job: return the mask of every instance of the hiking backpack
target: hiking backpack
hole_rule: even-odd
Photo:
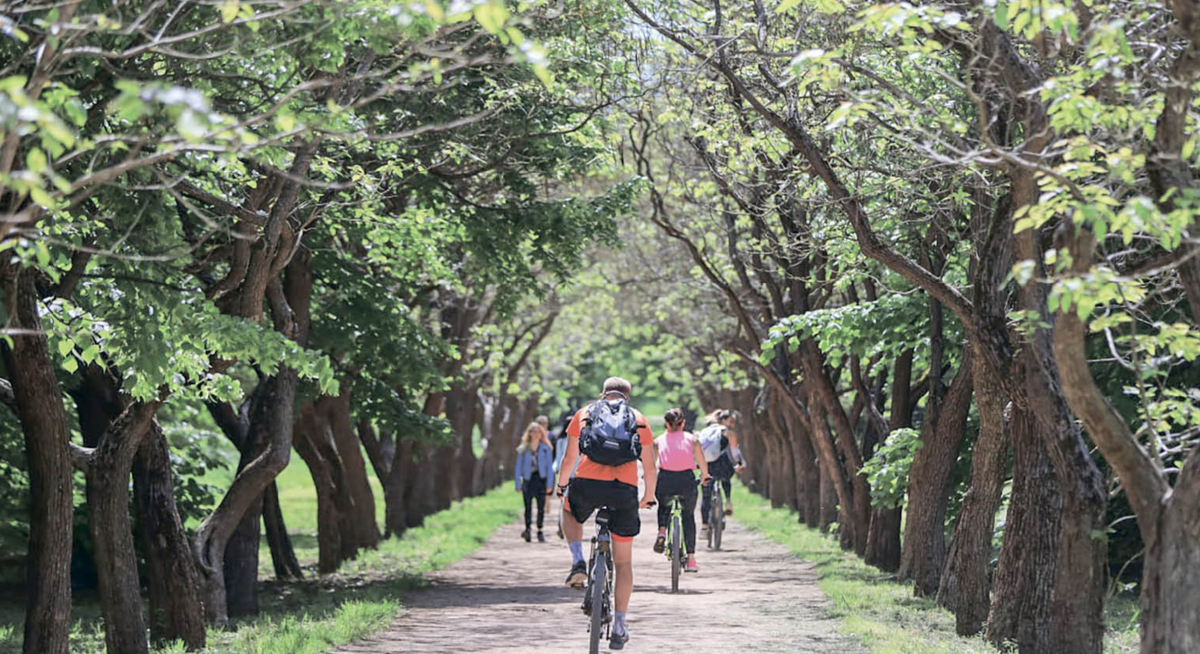
[[[589,406],[585,424],[581,431],[579,441],[580,451],[593,461],[603,465],[616,466],[637,460],[641,455],[641,444],[637,432],[636,416],[624,399],[598,401]]]
[[[699,442],[706,461],[710,463],[714,462],[722,456],[725,451],[722,447],[722,440],[724,436],[725,430],[724,426],[717,424],[711,424],[696,435]]]

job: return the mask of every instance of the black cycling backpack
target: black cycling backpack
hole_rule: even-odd
[[[585,423],[581,430],[579,441],[580,451],[593,461],[603,465],[615,466],[638,460],[641,455],[641,443],[637,433],[636,416],[624,399],[597,401],[589,407]]]

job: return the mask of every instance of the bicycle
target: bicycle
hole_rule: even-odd
[[[601,640],[608,637],[612,618],[613,577],[614,567],[611,545],[611,534],[609,530],[610,510],[608,506],[600,508],[596,515],[597,532],[591,541],[588,576],[583,603],[583,611],[590,619],[589,631],[590,635],[589,654],[598,654]]]
[[[710,511],[708,523],[708,548],[720,551],[722,533],[724,525],[725,513],[723,505],[723,497],[720,480],[714,479],[708,486],[708,491],[712,493],[712,498],[710,502]]]
[[[671,564],[671,589],[672,593],[678,592],[679,580],[684,562],[684,555],[682,549],[682,534],[683,498],[678,495],[673,495],[667,500],[670,511],[670,516],[668,521],[667,532],[668,547],[666,551],[666,556]]]

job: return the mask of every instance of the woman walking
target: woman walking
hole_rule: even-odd
[[[661,553],[665,550],[666,529],[670,511],[669,501],[672,496],[679,495],[683,500],[683,532],[687,572],[698,572],[698,564],[695,557],[696,533],[695,514],[697,491],[694,469],[700,466],[702,483],[709,483],[708,465],[698,442],[691,432],[684,431],[685,418],[681,409],[673,408],[666,412],[664,419],[668,430],[654,441],[658,473],[656,496],[658,503],[658,535],[653,547],[655,552]]]
[[[545,542],[543,531],[544,518],[546,507],[545,497],[549,494],[553,478],[552,469],[554,461],[553,450],[549,442],[547,431],[540,423],[535,421],[526,428],[517,452],[515,471],[515,483],[517,492],[523,493],[524,505],[525,529],[521,535],[528,543],[531,539],[532,508],[536,504],[537,518],[537,537],[539,542]]]

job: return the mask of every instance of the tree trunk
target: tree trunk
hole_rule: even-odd
[[[916,450],[909,476],[907,520],[905,524],[904,547],[900,569],[900,578],[914,580],[914,591],[917,596],[936,596],[945,559],[945,519],[951,489],[953,472],[965,434],[966,422],[971,403],[973,368],[970,346],[964,350],[961,366],[937,412],[936,422],[927,422],[922,429],[922,446]]]
[[[46,336],[42,329],[38,314],[34,272],[8,264],[3,269],[5,303],[12,331],[9,346],[4,346],[5,362],[10,375],[16,413],[22,425],[30,480],[31,507],[23,652],[27,654],[67,654],[71,619],[71,593],[70,576],[73,518],[72,470],[69,450],[70,430]]]
[[[900,568],[902,551],[900,531],[901,523],[901,508],[889,508],[873,507],[869,526],[867,550],[864,559],[866,563],[887,572],[895,572]]]
[[[824,370],[824,360],[812,338],[802,345],[803,365],[806,376],[804,385],[810,389],[810,412],[817,441],[825,440],[832,444],[833,437],[826,419],[826,415],[836,428],[836,446],[842,462],[837,462],[838,454],[831,448],[822,454],[822,459],[826,460],[825,471],[843,474],[841,482],[837,484],[842,516],[841,524],[844,529],[849,528],[855,551],[859,556],[864,556],[868,540],[871,509],[870,502],[870,489],[866,478],[861,474],[862,460],[853,429],[840,402],[832,381]],[[819,404],[822,410],[818,412],[812,409]]]
[[[151,641],[157,645],[164,645],[180,639],[190,651],[204,649],[206,642],[204,611],[199,591],[199,576],[174,499],[168,444],[158,424],[153,422],[150,432],[138,452],[133,465],[134,489],[142,548],[145,555],[145,574],[148,593]]]
[[[1176,488],[1185,492],[1171,498],[1159,513],[1159,522],[1155,526],[1156,537],[1147,550],[1141,600],[1141,654],[1182,654],[1200,651],[1200,623],[1195,616],[1200,603],[1200,520],[1200,498],[1194,473],[1192,483],[1178,482]],[[1194,454],[1184,467],[1200,465]]]
[[[288,533],[280,504],[276,482],[271,482],[264,493],[263,500],[262,518],[276,578],[280,580],[298,580],[303,578],[303,571],[298,561]]]
[[[1016,643],[1020,654],[1048,654],[1055,651],[1051,647],[1051,593],[1054,585],[1063,503],[1054,469],[1037,431],[1039,426],[1026,411],[1016,410],[1012,419],[1011,433],[1014,456],[1012,492],[999,563],[995,575],[994,592],[988,619],[988,639],[1000,648],[1007,640]]]
[[[321,409],[322,399],[305,405],[296,421],[294,446],[307,466],[314,483],[317,500],[318,571],[322,574],[329,574],[336,571],[342,559],[343,547],[342,543],[343,533],[341,527],[342,515],[339,506],[337,485],[331,463],[325,455],[329,450],[318,445],[327,430],[326,415]]]
[[[257,578],[261,532],[261,516],[264,497],[260,494],[246,510],[226,545],[223,561],[223,573],[224,577],[227,617],[234,618],[257,615],[259,608],[257,598]]]
[[[350,393],[347,389],[341,396],[329,398],[327,415],[332,432],[332,441],[341,470],[341,482],[345,490],[346,500],[350,502],[348,517],[350,532],[344,538],[353,544],[352,557],[361,548],[376,548],[381,537],[375,514],[375,498],[368,479],[365,460],[351,420],[350,408],[351,400]]]
[[[292,444],[293,420],[293,405],[299,378],[294,370],[282,365],[277,373],[261,383],[267,384],[253,413],[250,425],[251,439],[262,433],[268,446],[236,476],[231,487],[219,505],[198,528],[193,541],[193,547],[204,582],[204,603],[209,621],[223,625],[228,619],[224,570],[224,559],[226,546],[246,514],[260,505],[263,491],[287,465]],[[257,507],[253,511],[257,525]]]
[[[833,481],[828,473],[822,470],[820,481],[820,518],[819,527],[822,532],[827,532],[832,525],[838,521],[839,510],[836,489]]]
[[[817,528],[820,522],[820,476],[815,454],[809,433],[787,411],[782,412],[789,429],[792,444],[798,509],[802,520],[810,527]]]
[[[408,522],[407,511],[407,479],[412,468],[412,453],[414,446],[411,440],[401,440],[396,446],[388,475],[383,482],[385,499],[385,530],[393,537],[398,537],[406,531]]]
[[[138,568],[129,511],[129,485],[133,459],[149,431],[158,403],[132,403],[105,431],[97,448],[92,452],[86,467],[88,509],[98,580],[99,598],[104,619],[106,647],[109,652],[131,653],[148,652],[149,646],[140,592]]]
[[[995,515],[999,507],[1006,466],[1008,433],[1004,412],[1005,401],[998,383],[990,377],[982,360],[977,358],[973,361],[975,396],[980,418],[980,429],[974,444],[969,488],[964,496],[953,538],[955,544],[954,575],[948,576],[943,572],[938,602],[944,606],[953,601],[957,634],[964,636],[973,636],[981,631],[988,615],[988,578],[992,549]]]

